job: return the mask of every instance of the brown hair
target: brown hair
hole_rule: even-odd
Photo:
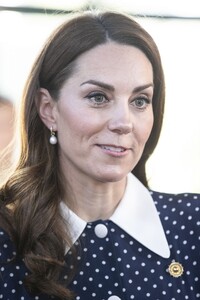
[[[140,49],[149,59],[153,67],[154,83],[153,109],[154,113],[154,126],[141,158],[139,162],[132,172],[147,186],[147,181],[145,171],[145,165],[147,160],[152,153],[157,143],[160,134],[163,116],[164,100],[164,79],[162,67],[158,50],[151,36],[136,22],[129,17],[121,14],[112,12],[96,13],[87,12],[73,18],[58,28],[48,40],[33,67],[26,85],[22,102],[21,125],[21,154],[17,168],[5,185],[1,188],[1,224],[10,234],[16,246],[18,256],[24,258],[26,265],[30,271],[30,275],[26,277],[25,283],[30,291],[38,291],[64,299],[71,299],[72,295],[69,290],[60,283],[59,278],[62,267],[66,267],[64,253],[66,243],[71,246],[70,232],[66,233],[67,223],[64,231],[64,221],[60,213],[59,205],[63,195],[62,179],[59,170],[57,155],[57,146],[52,147],[49,143],[49,130],[45,127],[38,114],[35,102],[38,89],[42,87],[48,89],[56,102],[59,97],[59,92],[64,83],[71,75],[74,69],[74,62],[78,56],[98,45],[103,44],[110,40],[122,44],[131,45]],[[10,204],[13,209],[7,209]]]

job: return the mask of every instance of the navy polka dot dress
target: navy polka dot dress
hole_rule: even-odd
[[[82,250],[77,258],[79,265],[77,273],[70,284],[70,288],[74,291],[76,300],[123,300],[136,299],[169,300],[200,299],[200,194],[185,194],[173,195],[147,191],[131,174],[128,179],[127,190],[123,199],[111,218],[107,220],[99,220],[89,223],[85,222],[68,210],[64,203],[62,208],[70,221],[74,235],[74,246]],[[29,295],[23,286],[23,279],[28,273],[23,261],[9,262],[10,258],[15,254],[14,248],[8,236],[0,229],[0,299],[9,300],[41,300],[52,299],[52,297],[38,294],[33,296]],[[66,249],[66,259],[70,259],[71,249]],[[3,261],[9,261],[5,265]]]

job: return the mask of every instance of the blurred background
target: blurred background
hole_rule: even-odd
[[[160,140],[155,152],[149,161],[147,169],[150,186],[155,190],[169,192],[200,192],[200,60],[200,0],[170,0],[166,1],[154,0],[97,0],[93,1],[75,0],[0,0],[0,98],[6,99],[8,104],[18,108],[24,84],[31,66],[35,58],[49,34],[62,22],[67,19],[70,12],[86,9],[108,9],[131,14],[153,37],[157,44],[161,54],[166,80],[166,104],[164,124]],[[7,112],[9,107],[5,108],[0,99],[0,148],[6,144],[4,135],[6,128],[3,122],[9,125],[14,115]],[[1,146],[3,140],[5,144]]]

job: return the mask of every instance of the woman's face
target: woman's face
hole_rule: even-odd
[[[61,90],[59,99],[53,110],[56,122],[56,127],[58,139],[59,155],[62,170],[66,176],[73,178],[83,178],[95,181],[106,182],[113,182],[121,180],[135,167],[141,156],[146,142],[152,129],[153,121],[152,99],[153,97],[153,73],[151,63],[143,53],[135,47],[111,42],[98,46],[83,54],[77,59],[75,72],[66,82]]]

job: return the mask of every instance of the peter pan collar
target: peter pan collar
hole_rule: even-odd
[[[131,173],[127,177],[127,184],[125,193],[123,197],[112,216],[109,219],[117,225],[140,243],[147,248],[160,256],[165,258],[169,258],[170,252],[166,237],[157,211],[153,200],[150,193],[144,185]],[[80,236],[84,230],[87,224],[87,222],[83,220],[70,210],[68,208],[64,202],[61,202],[61,209],[62,213],[70,228],[72,241],[74,243]],[[68,250],[66,248],[66,253]]]

